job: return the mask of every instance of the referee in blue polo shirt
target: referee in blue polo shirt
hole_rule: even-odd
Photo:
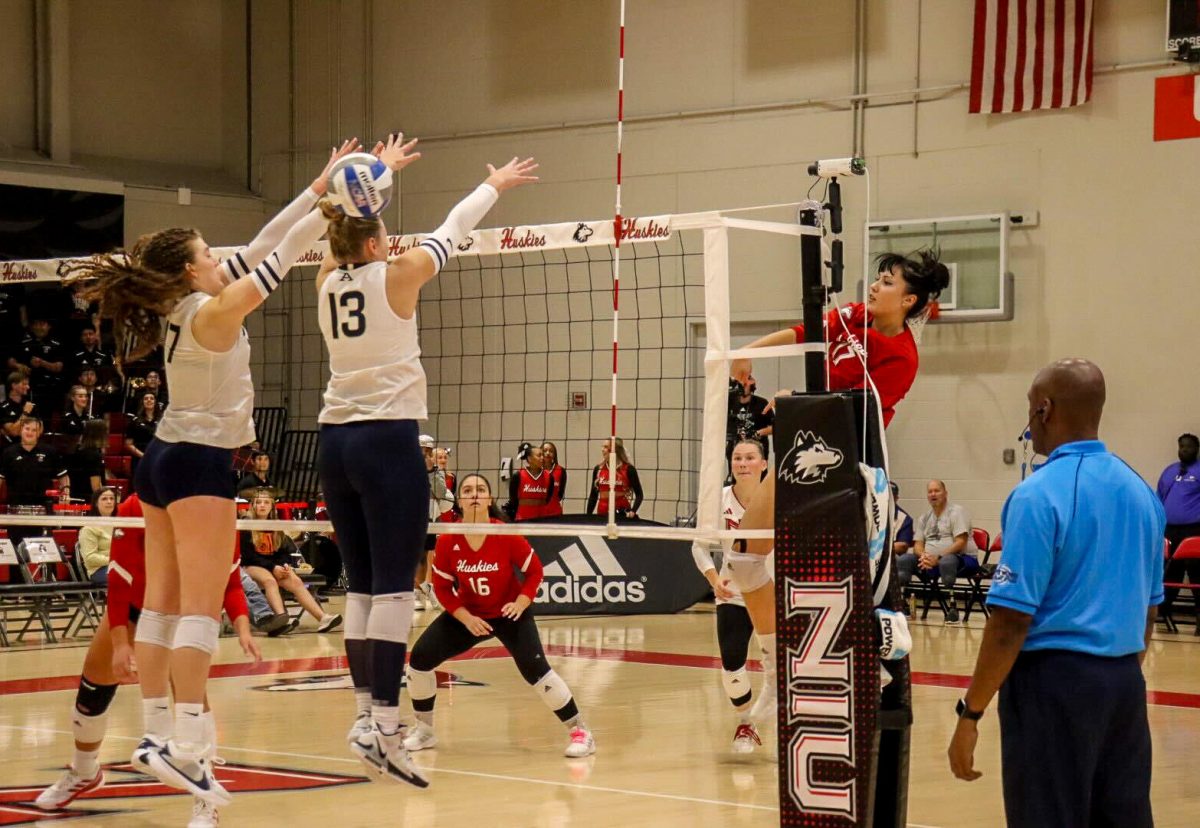
[[[973,780],[982,775],[973,766],[978,721],[998,690],[1004,800],[1008,825],[1024,828],[1151,827],[1151,744],[1141,663],[1162,597],[1164,508],[1146,483],[1097,439],[1105,395],[1104,375],[1086,360],[1061,360],[1038,372],[1029,393],[1030,430],[1035,451],[1049,456],[1046,464],[1012,491],[1002,513],[1003,554],[987,602],[991,611],[970,687],[958,706],[958,723],[948,751],[952,772],[960,779]]]

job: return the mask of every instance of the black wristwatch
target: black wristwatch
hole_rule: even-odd
[[[974,711],[967,706],[965,698],[958,700],[956,707],[956,713],[959,718],[974,721],[980,720],[984,714],[984,710]]]

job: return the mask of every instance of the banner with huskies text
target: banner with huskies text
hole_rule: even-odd
[[[611,220],[577,221],[535,226],[516,226],[477,230],[458,246],[457,255],[493,255],[614,245],[615,241],[615,221]],[[0,262],[0,283],[31,283],[59,281],[58,268],[62,259],[34,260]],[[622,244],[669,240],[672,235],[670,215],[645,218],[622,218],[621,223]],[[389,236],[389,257],[394,258],[419,244],[427,235]],[[321,264],[328,250],[328,243],[320,242],[302,254],[296,263],[300,266]],[[220,259],[226,259],[240,248],[234,247],[213,248],[213,253]]]

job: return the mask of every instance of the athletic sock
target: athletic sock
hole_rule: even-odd
[[[75,748],[72,764],[72,768],[77,775],[84,779],[90,779],[94,777],[99,768],[98,761],[99,749],[92,751],[85,751]]]
[[[173,720],[170,705],[169,697],[143,698],[144,732],[163,740],[170,738],[173,731]]]

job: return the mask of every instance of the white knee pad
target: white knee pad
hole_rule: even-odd
[[[408,692],[411,699],[416,700],[424,700],[436,696],[437,682],[435,671],[422,671],[416,670],[409,666],[406,671]]]
[[[741,552],[730,551],[726,553],[725,559],[740,591],[744,593],[758,590],[772,582],[772,578],[767,566],[767,556]]]
[[[211,655],[217,647],[219,636],[220,624],[217,620],[206,616],[194,615],[180,617],[177,625],[173,645],[173,649],[191,648],[205,652]]]
[[[399,644],[407,644],[412,622],[414,599],[413,591],[394,593],[371,596],[371,608],[366,630],[366,638],[387,641]]]
[[[901,613],[881,608],[876,608],[875,615],[880,627],[881,636],[880,655],[882,659],[892,661],[902,659],[908,655],[912,647],[912,639],[906,617]]]
[[[752,691],[751,684],[746,670],[744,667],[734,671],[722,670],[721,675],[722,683],[725,691],[730,700],[736,704],[748,699]]]
[[[180,619],[178,615],[171,615],[143,609],[136,624],[135,642],[154,645],[168,649],[172,649],[177,626]]]
[[[107,712],[92,716],[86,715],[75,709],[72,713],[72,729],[74,740],[82,744],[91,744],[103,741],[106,733],[107,717]]]
[[[537,681],[533,686],[536,693],[549,709],[556,711],[562,708],[572,700],[572,694],[568,686],[554,670],[550,670],[547,674]]]
[[[347,592],[344,614],[344,638],[348,640],[364,640],[367,636],[367,627],[372,605],[370,594],[354,593]]]

